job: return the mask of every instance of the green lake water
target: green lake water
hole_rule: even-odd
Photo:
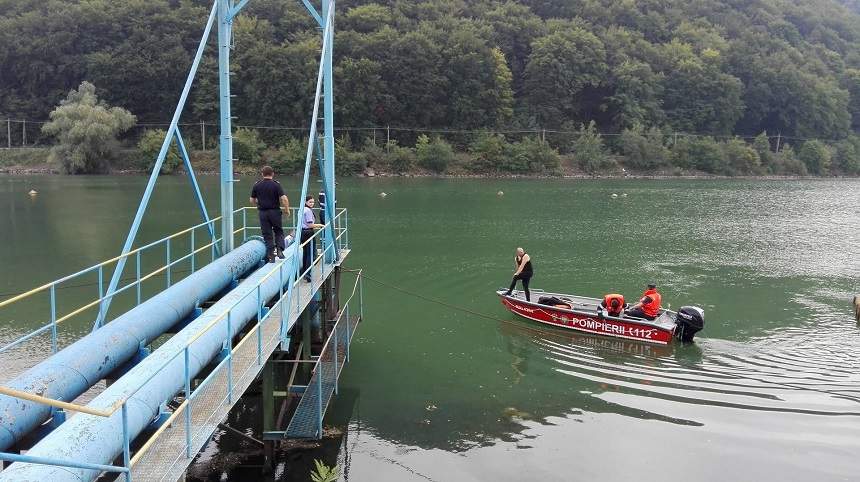
[[[351,252],[346,267],[364,269],[368,277],[475,313],[423,300],[367,279],[364,286],[364,318],[326,424],[339,433],[317,456],[340,465],[344,480],[518,481],[523,480],[817,480],[858,480],[860,462],[860,332],[851,312],[850,299],[860,292],[860,182],[854,180],[510,180],[344,179],[338,185],[338,205],[349,210]],[[9,177],[0,177],[0,293],[8,296],[118,254],[146,181],[141,177]],[[532,288],[594,296],[617,291],[634,300],[648,281],[656,281],[670,306],[699,305],[706,311],[706,326],[694,345],[661,347],[546,328],[514,317],[502,307],[493,291],[510,282],[515,247],[524,246],[535,266]],[[151,241],[198,221],[199,214],[183,177],[161,178],[141,232],[141,241]],[[35,328],[33,312],[0,317],[4,342]],[[217,206],[217,178],[203,177],[201,186],[210,206]],[[236,187],[238,205],[244,204],[252,179],[243,179]],[[29,362],[27,356],[5,361],[8,374]],[[299,181],[286,179],[284,183],[295,205]],[[70,322],[68,332],[85,332],[89,319]],[[304,480],[281,466],[276,479]],[[232,450],[216,442],[209,451]]]

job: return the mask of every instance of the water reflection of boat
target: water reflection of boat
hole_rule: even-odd
[[[523,291],[514,291],[509,296],[504,289],[497,291],[503,305],[513,313],[528,319],[549,325],[572,330],[625,339],[665,345],[671,342],[674,337],[687,341],[692,341],[694,334],[703,327],[704,317],[701,309],[693,307],[685,307],[676,312],[664,309],[656,319],[650,320],[625,316],[611,316],[600,305],[600,299],[566,294],[538,292],[540,299],[552,300],[548,303],[526,301]]]

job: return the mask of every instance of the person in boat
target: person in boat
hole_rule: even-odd
[[[647,287],[639,301],[628,309],[625,313],[626,316],[641,318],[652,320],[656,319],[659,314],[661,307],[661,296],[654,283],[649,283]]]
[[[523,248],[518,247],[515,256],[515,261],[516,269],[514,273],[512,281],[509,288],[505,294],[510,295],[515,287],[518,280],[522,282],[523,289],[525,293],[525,297],[528,302],[530,299],[529,282],[533,275],[533,268],[528,254],[524,252]]]
[[[605,295],[603,300],[600,304],[600,307],[606,310],[608,315],[616,317],[620,316],[623,312],[625,303],[623,295],[615,293]]]

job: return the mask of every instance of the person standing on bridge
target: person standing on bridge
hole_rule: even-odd
[[[312,265],[316,252],[314,235],[315,229],[321,229],[325,225],[316,223],[316,219],[313,210],[315,202],[313,196],[307,195],[305,201],[301,222],[301,235],[300,239],[303,244],[303,260],[301,272],[305,272],[304,277],[305,281],[311,282],[311,273],[309,269]]]
[[[523,248],[520,247],[516,249],[515,260],[516,269],[510,286],[505,294],[510,295],[515,287],[518,280],[522,282],[526,300],[530,302],[530,297],[529,284],[530,280],[533,275],[533,268],[528,254],[524,252]]]
[[[250,197],[251,204],[257,207],[258,211],[261,229],[266,248],[266,259],[267,263],[275,262],[275,256],[282,259],[286,256],[282,253],[285,248],[282,221],[282,210],[289,213],[289,201],[278,181],[274,180],[274,169],[267,165],[261,169],[262,178],[254,184]]]

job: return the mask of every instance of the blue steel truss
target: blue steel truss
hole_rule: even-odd
[[[122,258],[118,261],[107,289],[105,302],[100,307],[93,329],[100,327],[104,322],[114,293],[124,270],[127,253],[131,250],[171,142],[176,142],[204,221],[208,223],[209,219],[178,124],[213,26],[217,20],[220,136],[219,140],[220,174],[221,240],[219,255],[233,250],[233,186],[234,182],[230,82],[230,57],[233,20],[251,0],[214,0],[210,13],[184,86],[134,219],[121,252]],[[334,36],[334,0],[322,0],[322,14],[307,0],[301,0],[306,9],[322,30],[322,44],[318,76],[300,199],[302,203],[307,194],[312,155],[316,147],[319,166],[326,198],[325,215],[331,220],[336,207],[335,188],[335,163],[332,59]],[[335,234],[332,228],[327,228],[323,241],[323,252],[337,252],[329,249],[334,241]],[[298,267],[296,255],[290,269],[294,277]],[[216,237],[212,224],[208,224],[210,237],[215,241]],[[318,130],[319,119],[323,121],[323,132],[320,137]],[[319,118],[319,106],[321,98],[323,102],[323,116]],[[317,145],[321,137],[322,147]]]

